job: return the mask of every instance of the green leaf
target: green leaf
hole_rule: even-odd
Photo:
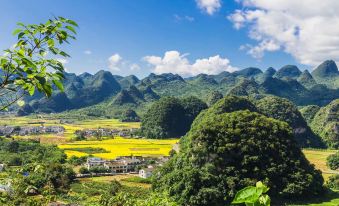
[[[70,26],[69,27],[68,25],[64,27],[71,31],[75,34],[76,34],[76,32],[74,28]]]
[[[31,97],[33,95],[35,91],[35,87],[33,86],[29,87],[31,88],[28,88],[27,92],[28,91],[30,95]]]
[[[17,102],[18,106],[22,107],[23,106],[25,105],[25,101],[21,100],[18,100]]]
[[[259,197],[259,203],[264,206],[270,206],[271,199],[270,198],[267,194],[265,194]]]
[[[50,97],[52,94],[52,88],[49,84],[45,83],[46,84],[42,84],[42,86],[43,90],[47,97]]]
[[[15,29],[12,34],[15,35],[21,32],[23,30],[21,29]]]
[[[24,32],[20,32],[18,35],[18,39],[22,38],[25,34]]]
[[[55,80],[52,80],[55,86],[56,85],[57,86],[59,90],[63,92],[64,90],[63,84],[59,81]]]
[[[65,57],[70,57],[70,55],[63,51],[62,50],[59,54]]]
[[[259,180],[256,184],[257,189],[258,188],[260,188],[264,191],[262,192],[265,193],[270,189],[260,181]]]
[[[237,193],[233,201],[232,200],[232,204],[245,203],[255,203],[258,199],[260,196],[262,192],[262,190],[258,190],[258,188],[252,186],[248,186],[241,190],[237,192]]]
[[[78,25],[75,21],[68,19],[67,18],[66,23],[68,23],[74,26],[78,27]]]
[[[47,42],[48,46],[50,47],[54,47],[54,40],[53,39],[49,39]]]

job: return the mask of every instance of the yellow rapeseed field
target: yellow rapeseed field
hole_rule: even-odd
[[[113,159],[119,156],[128,156],[132,155],[137,156],[167,156],[172,148],[173,145],[178,142],[178,139],[161,140],[149,139],[135,139],[116,137],[113,139],[98,141],[78,141],[66,144],[61,144],[57,146],[60,148],[65,149],[65,153],[66,153],[68,157],[75,156],[84,156],[88,154],[66,149],[71,148],[86,148],[90,147],[95,148],[103,148],[110,153],[97,153],[93,154],[93,156],[102,158],[107,159]]]

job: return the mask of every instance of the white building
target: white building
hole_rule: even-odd
[[[139,170],[139,177],[143,178],[147,178],[151,177],[153,172],[154,168],[146,168]]]
[[[88,168],[86,169],[89,169],[93,167],[99,167],[104,166],[104,165],[106,161],[101,159],[102,158],[88,158],[86,164],[84,165]]]

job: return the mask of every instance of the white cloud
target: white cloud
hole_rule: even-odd
[[[120,71],[119,65],[121,64],[122,57],[117,53],[115,54],[114,54],[108,58],[109,68],[114,71]]]
[[[290,54],[300,62],[300,63],[313,66],[318,64],[327,59],[333,59],[339,62],[339,1],[335,0],[274,0],[236,0],[243,5],[244,10],[236,10],[233,14],[227,17],[234,23],[234,28],[238,29],[245,27],[249,27],[249,37],[257,41],[258,45],[246,45],[241,48],[248,48],[248,53],[257,58],[261,58],[266,51],[275,51],[281,49]]]
[[[223,71],[233,71],[237,69],[237,68],[230,65],[230,61],[226,58],[223,58],[218,55],[208,58],[196,59],[192,65],[186,57],[189,54],[181,54],[177,51],[166,51],[163,57],[155,56],[147,56],[143,58],[147,62],[153,66],[153,72],[158,74],[163,73],[172,73],[179,74],[185,76],[191,76],[196,75],[201,73],[210,74],[217,74]]]
[[[134,63],[130,65],[130,70],[133,71],[139,71],[141,69],[139,65],[135,63]]]
[[[212,15],[221,8],[221,0],[196,0],[196,2],[199,8],[205,12],[210,15]]]
[[[84,54],[88,55],[92,54],[92,51],[90,50],[86,50],[85,49]]]

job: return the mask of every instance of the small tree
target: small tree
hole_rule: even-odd
[[[334,190],[339,190],[339,174],[335,174],[335,175],[330,176],[326,183],[326,185],[330,188]]]
[[[49,20],[45,23],[37,24],[30,24],[26,25],[22,23],[18,23],[18,28],[14,30],[13,35],[17,35],[18,41],[10,48],[5,50],[5,54],[0,57],[0,111],[8,109],[9,106],[18,101],[18,104],[22,106],[24,102],[18,100],[26,94],[33,95],[36,90],[43,93],[49,98],[52,94],[52,86],[54,85],[62,91],[64,90],[61,81],[64,77],[63,73],[64,69],[63,64],[54,57],[71,57],[59,47],[64,43],[69,43],[69,39],[75,39],[74,35],[76,34],[75,27],[79,27],[74,21],[61,17],[55,17]]]
[[[331,155],[330,154],[327,158],[327,165],[330,169],[335,170],[339,169],[339,152],[336,153]]]

